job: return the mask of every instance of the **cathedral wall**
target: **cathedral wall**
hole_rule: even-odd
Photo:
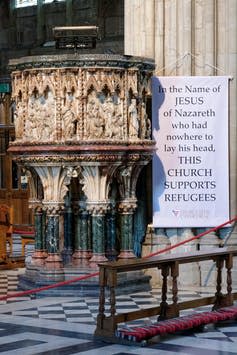
[[[236,191],[237,180],[236,131],[236,80],[237,64],[236,60],[237,46],[235,39],[237,35],[237,2],[233,0],[148,0],[144,1],[138,0],[125,0],[125,54],[150,57],[155,59],[156,67],[156,75],[165,76],[192,76],[205,76],[226,75],[234,78],[229,83],[229,131],[230,201],[230,216],[235,217],[237,208]],[[219,233],[224,235],[222,240],[219,235],[204,237],[201,242],[189,247],[195,250],[227,244],[236,245],[236,234],[235,227],[231,237],[226,228]],[[194,234],[198,234],[199,230],[185,229],[171,230],[167,229],[161,233],[162,244],[166,235],[166,244],[173,244]],[[204,284],[203,280],[210,281],[211,277],[207,280],[206,276],[210,267],[206,265],[202,267],[197,266],[196,271],[188,273],[186,281],[198,280],[198,283]],[[144,248],[145,254],[160,248],[159,240],[156,246],[148,241],[151,236],[147,236]],[[155,232],[153,239],[158,240],[161,230]]]

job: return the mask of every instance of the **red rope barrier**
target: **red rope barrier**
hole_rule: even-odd
[[[216,227],[214,227],[202,233],[198,234],[198,235],[185,240],[178,243],[172,246],[170,246],[159,251],[152,253],[147,256],[146,256],[142,258],[146,258],[154,256],[164,252],[168,251],[186,243],[192,241],[201,237],[205,235],[215,231],[223,227],[236,221],[237,220],[237,216],[232,219]]]
[[[25,291],[23,291],[9,295],[2,296],[0,297],[0,301],[3,300],[5,300],[9,298],[19,297],[32,294],[32,293],[36,293],[61,286],[63,286],[72,283],[90,278],[99,275],[99,272],[95,272],[90,274],[75,278],[65,281],[63,281],[49,285]]]
[[[18,292],[10,295],[1,296],[0,301],[2,300],[6,300],[10,298],[12,298],[19,297],[36,293],[61,286],[67,285],[72,283],[94,277],[99,275],[99,272],[95,272],[87,275],[85,275],[68,280],[37,288],[25,291]],[[143,259],[150,257],[152,257],[170,250],[175,248],[186,243],[200,238],[208,233],[216,231],[221,228],[236,221],[237,221],[237,216],[232,219],[216,227],[210,229],[206,231],[195,236],[178,243],[172,246],[167,247],[156,252],[143,257]]]

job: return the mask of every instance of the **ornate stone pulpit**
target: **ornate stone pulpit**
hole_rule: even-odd
[[[10,60],[12,80],[12,98],[15,103],[15,121],[16,139],[11,144],[9,149],[14,159],[24,170],[27,176],[30,193],[29,204],[34,211],[35,221],[35,251],[27,268],[29,275],[32,270],[42,279],[48,278],[52,281],[65,279],[65,269],[82,270],[96,268],[98,262],[119,258],[134,258],[133,217],[137,205],[136,186],[139,175],[144,166],[151,160],[155,144],[151,139],[151,122],[147,110],[147,103],[151,96],[151,78],[154,65],[151,60],[127,56],[95,54],[81,55],[76,53],[70,54],[24,57]]]

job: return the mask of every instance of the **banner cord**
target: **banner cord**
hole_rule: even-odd
[[[168,65],[161,68],[155,71],[156,76],[159,72],[165,71],[164,70],[173,66],[174,66],[177,68],[181,67],[183,65],[184,61],[187,57],[190,57],[196,60],[195,65],[201,68],[205,68],[207,66],[211,68],[219,71],[226,75],[224,70],[223,69],[208,63],[204,63],[203,65],[198,65],[197,61],[198,59],[198,57],[190,52],[189,52],[184,55]],[[230,75],[229,78],[231,80],[235,79]],[[181,62],[179,65],[178,63],[181,61]]]

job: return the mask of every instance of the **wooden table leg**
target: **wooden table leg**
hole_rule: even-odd
[[[165,266],[167,265],[161,267],[161,274],[163,279],[162,284],[162,294],[160,306],[161,308],[160,315],[158,318],[158,320],[162,320],[167,318],[167,310],[168,306],[167,299],[167,280],[169,273],[169,266]]]
[[[224,263],[224,259],[222,257],[218,257],[216,258],[217,276],[216,285],[215,302],[213,308],[214,310],[219,308],[222,306],[222,302],[223,296],[221,291],[222,289],[222,271]]]

